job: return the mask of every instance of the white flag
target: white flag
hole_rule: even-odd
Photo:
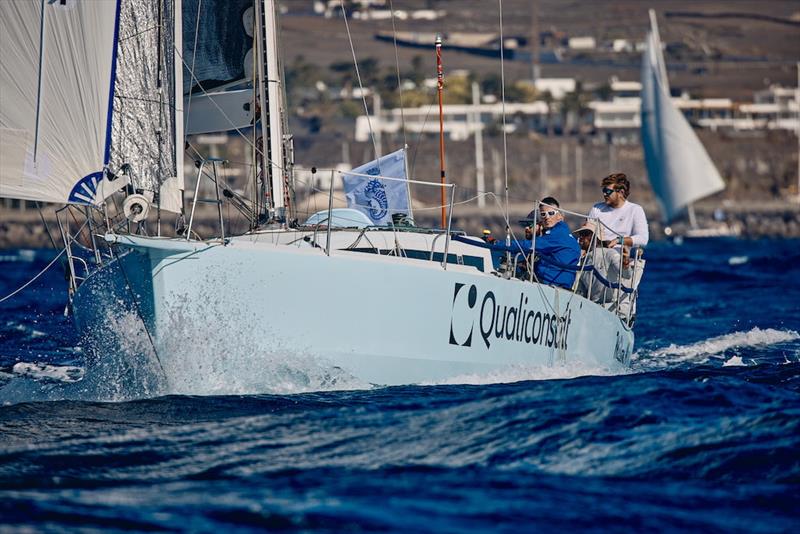
[[[375,225],[390,225],[393,213],[403,213],[410,216],[410,208],[405,160],[405,149],[402,149],[365,164],[352,170],[353,174],[343,173],[343,184],[348,207],[358,210],[366,214]],[[377,176],[401,179],[399,180],[383,180]]]

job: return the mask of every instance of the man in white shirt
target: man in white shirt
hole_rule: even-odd
[[[592,207],[588,215],[589,219],[599,219],[603,226],[608,240],[613,241],[626,247],[645,247],[649,240],[649,233],[647,220],[643,208],[639,205],[627,200],[630,192],[630,183],[624,173],[615,173],[604,178],[602,182],[602,189],[604,201],[596,204]]]

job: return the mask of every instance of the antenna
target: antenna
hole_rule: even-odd
[[[443,113],[443,86],[444,82],[442,60],[441,54],[442,42],[441,34],[437,34],[435,43],[437,68],[439,117],[440,143],[439,141],[440,155],[441,186],[441,220],[442,228],[446,227],[446,211],[445,188],[445,155],[444,136]]]

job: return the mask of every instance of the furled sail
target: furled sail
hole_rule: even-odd
[[[235,90],[228,88],[252,81],[253,63],[253,41],[252,34],[254,19],[253,0],[183,0],[183,94],[187,97],[185,121],[186,134],[218,132],[249,127],[255,120],[252,88]]]
[[[0,146],[0,197],[63,203],[95,203],[101,201],[95,194],[110,154],[111,105],[110,98],[114,82],[114,56],[119,2],[2,0],[0,4]]]
[[[200,93],[245,80],[251,74],[252,51],[253,0],[183,0],[183,49],[184,71],[183,94]]]
[[[181,111],[176,109],[175,64],[175,13],[172,1],[146,0],[123,0],[120,12],[120,25],[112,126],[112,145],[110,166],[116,173],[125,166],[127,177],[135,188],[156,192],[162,209],[175,212],[181,212],[182,177],[178,172],[176,156],[176,121]],[[182,150],[182,140],[177,145]]]
[[[691,203],[724,189],[725,185],[714,164],[697,136],[685,118],[671,100],[668,80],[655,15],[651,9],[651,30],[648,34],[642,62],[641,81],[641,135],[648,175],[654,191],[661,206],[664,219],[669,222]]]

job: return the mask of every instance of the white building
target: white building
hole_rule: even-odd
[[[563,99],[566,94],[575,91],[576,85],[576,80],[572,78],[538,78],[534,84],[536,89],[539,94],[542,94],[548,92],[552,95],[554,99],[559,100]]]
[[[438,110],[427,106],[416,108],[406,108],[402,110],[398,109],[385,110],[378,116],[372,115],[368,117],[363,115],[356,118],[355,140],[361,142],[370,141],[370,125],[376,134],[387,133],[392,134],[401,133],[403,116],[407,131],[419,133],[439,134]],[[478,130],[485,130],[488,125],[499,124],[502,120],[503,107],[501,103],[466,105],[447,105],[443,107],[444,125],[444,132],[451,140],[466,140]],[[547,105],[543,100],[530,103],[505,103],[506,119],[506,132],[512,132],[518,129],[516,118],[526,120],[535,128],[543,128],[548,112]]]
[[[594,37],[588,36],[581,36],[577,37],[572,37],[568,39],[568,48],[574,50],[594,50],[596,47],[596,41]]]

